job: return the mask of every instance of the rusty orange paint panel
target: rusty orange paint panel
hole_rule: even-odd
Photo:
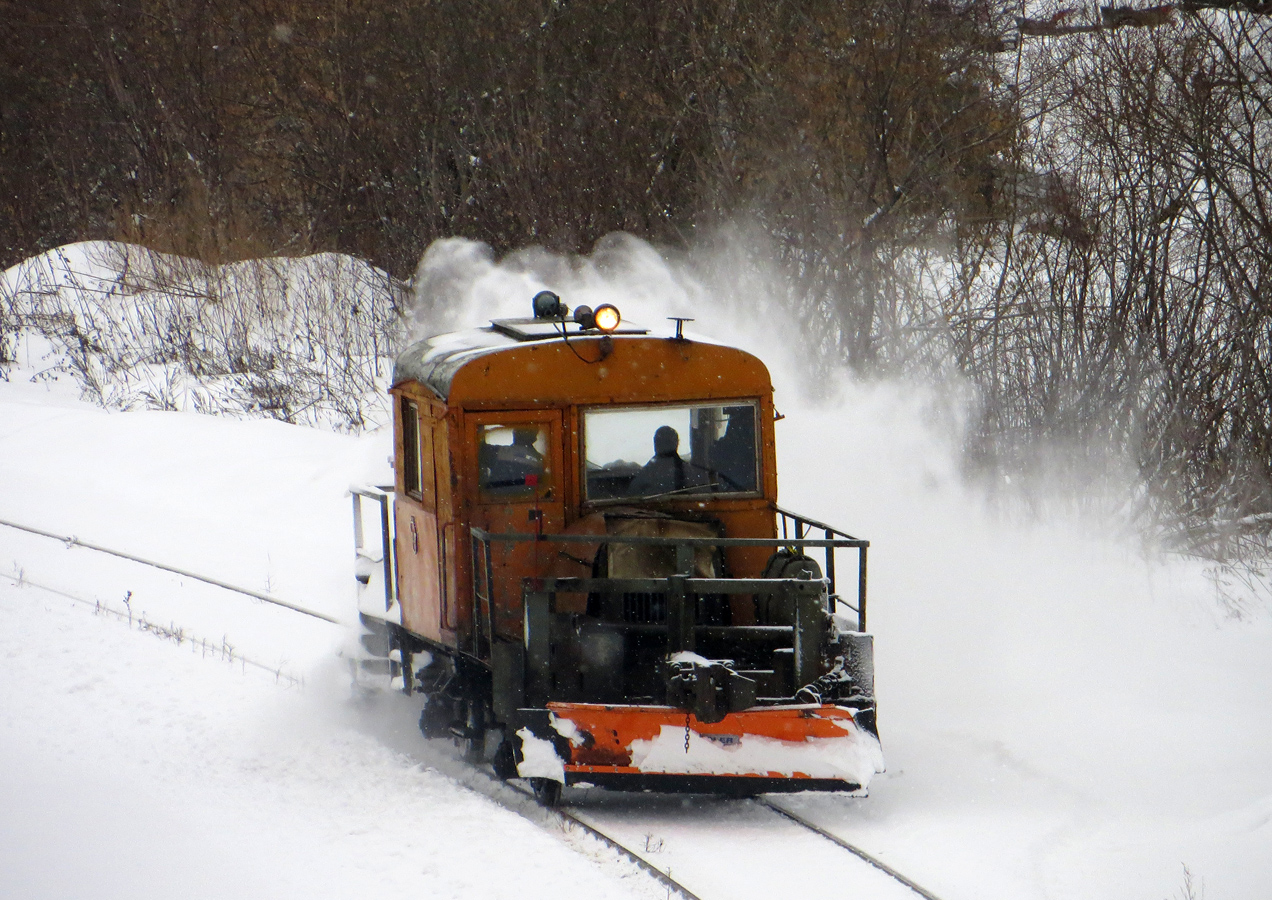
[[[638,777],[644,775],[650,774],[641,769],[630,766],[612,766],[568,764],[564,766],[564,771],[573,775],[629,775]],[[725,773],[720,777],[733,778],[763,778],[767,779],[778,778],[801,780],[814,780],[813,776],[800,772],[789,774],[778,772],[741,772],[739,773]]]
[[[795,743],[821,738],[826,739],[843,738],[854,729],[852,711],[840,707],[808,705],[754,709],[730,714],[718,723],[704,723],[683,711],[663,706],[634,706],[552,702],[547,707],[559,719],[571,721],[578,732],[582,742],[574,741],[567,771],[590,771],[592,767],[602,767],[607,771],[631,771],[633,741],[653,741],[665,726],[684,729],[687,723],[692,733],[704,738],[720,740],[754,736]]]

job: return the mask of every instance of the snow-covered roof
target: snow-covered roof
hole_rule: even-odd
[[[461,368],[476,358],[521,344],[559,339],[561,325],[551,320],[517,319],[499,319],[488,326],[434,336],[412,343],[395,358],[393,385],[412,379],[425,385],[444,401],[449,397],[451,382]],[[618,336],[647,335],[648,329],[624,326],[612,333]],[[577,324],[568,321],[565,326],[570,337],[583,336]],[[599,334],[593,330],[591,336]]]
[[[485,327],[430,337],[411,344],[396,357],[393,378],[394,385],[413,379],[425,385],[442,400],[446,400],[449,395],[451,381],[460,368],[473,359],[500,349],[516,345],[518,341],[490,327]]]

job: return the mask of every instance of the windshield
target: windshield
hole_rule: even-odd
[[[584,411],[584,435],[586,500],[635,499],[713,493],[755,493],[758,489],[758,465],[756,431],[756,405],[754,401],[732,402],[726,405],[688,405],[617,409],[592,409]]]

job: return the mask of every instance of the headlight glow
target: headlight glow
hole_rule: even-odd
[[[611,304],[602,304],[595,309],[594,314],[594,319],[596,327],[601,330],[608,332],[612,331],[618,327],[621,321],[621,316],[619,310]]]

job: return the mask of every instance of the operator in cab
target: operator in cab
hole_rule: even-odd
[[[654,455],[630,483],[627,493],[633,497],[658,495],[705,487],[710,483],[709,473],[700,467],[684,460],[678,452],[680,438],[678,432],[670,426],[663,425],[656,430],[653,437]]]

